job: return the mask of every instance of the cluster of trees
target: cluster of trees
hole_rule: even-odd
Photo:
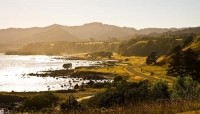
[[[147,65],[154,63],[155,64],[158,62],[156,60],[158,59],[157,52],[153,52],[147,57],[146,62]]]
[[[86,54],[86,57],[88,57],[95,60],[96,59],[98,58],[96,57],[108,57],[108,59],[112,59],[111,58],[113,54],[112,52],[100,51],[98,52],[97,52]]]
[[[180,77],[188,76],[192,76],[193,79],[198,80],[199,80],[200,72],[200,61],[198,59],[198,55],[193,51],[189,48],[187,50],[183,51],[182,52],[182,47],[180,46],[176,46],[173,50],[173,54],[171,56],[171,61],[169,63],[167,71],[167,75],[176,76],[182,76]]]
[[[67,64],[63,64],[63,68],[67,69],[67,70],[72,67],[72,63],[65,63]]]
[[[119,42],[106,42],[108,41],[100,42],[67,42],[63,41],[61,42],[55,42],[39,43],[35,43],[29,44],[25,46],[17,51],[8,51],[4,54],[10,55],[14,54],[25,55],[58,55],[62,53],[72,54],[75,53],[83,53],[90,52],[103,51],[107,51],[114,52],[116,51],[118,46],[119,46]]]
[[[147,80],[138,82],[127,82],[123,81],[115,82],[113,87],[109,88],[104,92],[99,93],[97,94],[93,97],[88,100],[88,106],[93,107],[99,108],[104,107],[110,107],[114,105],[118,105],[120,106],[132,103],[133,104],[134,104],[151,101],[156,101],[160,99],[165,99],[184,98],[194,98],[199,97],[200,89],[198,86],[197,82],[192,79],[191,77],[187,77],[183,78],[178,77],[175,82],[174,82],[171,90],[169,90],[168,85],[166,82],[162,81],[161,80],[156,82],[151,85]]]
[[[75,101],[77,100],[72,96],[70,96],[68,100],[67,100],[61,104],[61,108],[63,111],[67,111],[74,110],[72,111],[78,110],[82,110],[87,107],[88,108],[103,108],[101,107],[108,108],[114,106],[126,106],[132,104],[136,104],[134,105],[140,104],[144,102],[163,100],[177,99],[192,99],[194,100],[200,96],[200,89],[198,86],[198,82],[194,81],[191,77],[185,77],[183,78],[177,77],[172,86],[172,89],[169,89],[168,84],[162,80],[154,82],[155,83],[151,84],[146,80],[138,82],[127,82],[121,78],[119,76],[116,80],[106,91],[95,94],[95,95],[85,102],[80,103],[80,102]]]

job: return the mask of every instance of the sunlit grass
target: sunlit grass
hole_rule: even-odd
[[[76,70],[76,72],[83,71],[89,71],[103,73],[108,73],[113,74],[117,76],[118,75],[123,76],[127,76],[128,74],[126,70],[124,70],[125,66],[114,66],[110,67],[106,66],[108,67],[104,67],[90,68],[81,68]]]
[[[9,96],[13,97],[11,96],[27,97],[34,96],[42,93],[46,93],[50,92],[55,94],[56,95],[60,98],[64,100],[68,98],[69,95],[72,95],[76,98],[80,98],[84,97],[91,96],[97,93],[105,90],[105,88],[96,89],[94,88],[85,88],[84,87],[85,91],[79,91],[79,89],[75,90],[78,92],[72,93],[56,93],[55,91],[51,91],[37,92],[0,92],[0,95],[5,95]]]
[[[129,57],[125,56],[122,56],[115,53],[113,55],[114,60],[115,59],[123,61],[121,62],[125,64],[135,65],[144,64],[144,62],[145,62],[147,57],[133,56],[127,56]]]
[[[76,99],[84,97],[91,96],[99,92],[101,92],[105,90],[105,88],[96,89],[94,88],[85,88],[84,87],[85,91],[79,91],[79,90],[78,88],[76,93],[53,93],[59,96],[60,98],[64,99],[64,100],[68,98],[69,95],[73,95]]]

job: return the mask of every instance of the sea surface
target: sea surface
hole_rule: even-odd
[[[75,84],[80,84],[88,82],[87,80],[67,78],[63,78],[63,75],[59,78],[47,77],[43,77],[29,76],[26,74],[31,73],[36,73],[41,71],[54,70],[63,69],[62,66],[65,63],[72,63],[72,68],[78,67],[81,66],[90,66],[98,63],[102,61],[98,61],[78,60],[73,60],[55,59],[58,58],[63,58],[63,56],[42,56],[37,55],[31,56],[11,55],[5,55],[0,53],[0,91],[4,91],[9,92],[13,91],[17,92],[40,91],[57,90],[61,90],[72,89]]]

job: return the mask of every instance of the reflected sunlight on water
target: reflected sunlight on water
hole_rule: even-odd
[[[70,87],[69,81],[73,79],[67,78],[63,78],[43,77],[27,76],[23,74],[33,73],[37,73],[39,71],[43,71],[51,69],[54,70],[58,69],[62,69],[62,65],[65,63],[72,63],[72,68],[74,68],[80,66],[88,66],[92,64],[96,64],[98,61],[77,60],[64,60],[52,59],[56,57],[54,56],[28,56],[8,55],[4,55],[0,54],[0,91],[47,91],[48,89],[52,90],[56,90],[67,89],[71,88],[76,84],[87,83],[82,81],[74,82],[72,85],[72,87]],[[80,79],[75,79],[78,80]]]

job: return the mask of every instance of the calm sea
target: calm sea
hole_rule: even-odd
[[[6,92],[15,91],[19,92],[24,91],[40,91],[55,90],[59,90],[72,88],[72,86],[76,84],[87,83],[82,81],[78,81],[79,79],[72,79],[77,81],[71,84],[73,85],[71,86],[70,87],[69,81],[73,82],[71,78],[58,78],[58,79],[50,77],[40,77],[30,76],[24,75],[30,73],[35,73],[51,69],[54,70],[58,69],[62,69],[62,65],[65,63],[72,63],[72,68],[74,68],[80,66],[89,66],[95,64],[100,61],[75,60],[71,60],[57,59],[54,58],[60,58],[63,56],[26,56],[12,55],[8,55],[0,54],[0,91],[8,91]]]

